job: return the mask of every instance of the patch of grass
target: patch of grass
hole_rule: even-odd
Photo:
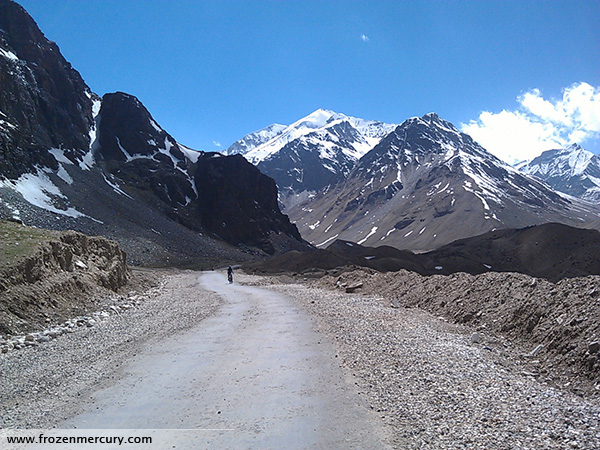
[[[17,223],[5,221],[0,221],[0,271],[13,266],[23,259],[31,255],[35,250],[40,242],[55,239],[59,236],[58,232],[54,231],[25,226]]]

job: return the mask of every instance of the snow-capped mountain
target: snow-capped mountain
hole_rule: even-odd
[[[235,142],[222,153],[228,155],[239,154],[244,155],[255,148],[280,135],[287,127],[286,125],[276,124],[272,124],[265,128],[247,135],[243,138]]]
[[[291,206],[297,200],[330,184],[338,177],[347,175],[356,162],[396,126],[396,125],[361,119],[323,109],[319,109],[281,130],[278,126],[276,129],[268,128],[252,134],[233,144],[226,152],[234,152],[243,149],[245,158],[253,163],[264,173],[274,178],[279,187],[281,200],[284,205]],[[275,135],[262,143],[262,137],[267,137],[270,133]],[[247,143],[257,143],[254,147]]]
[[[457,239],[479,234],[499,228],[518,228],[546,222],[560,222],[579,227],[598,219],[598,211],[572,197],[561,195],[533,177],[523,174],[496,158],[450,123],[433,114],[406,120],[369,152],[362,157],[344,180],[322,191],[287,211],[300,230],[304,238],[319,246],[325,246],[337,239],[349,240],[369,246],[386,245],[415,250],[433,249]]]
[[[284,246],[302,245],[298,230],[278,208],[276,183],[239,155],[229,156],[213,153],[196,152],[181,145],[159,125],[136,97],[120,92],[105,95],[101,98],[92,92],[75,69],[65,60],[56,44],[47,40],[34,21],[21,6],[11,0],[0,0],[0,220],[12,218],[34,226],[73,230],[108,236],[119,241],[124,249],[148,262],[164,262],[174,255],[178,258],[222,258],[225,254],[241,256],[230,244],[273,252],[282,242]]]
[[[319,109],[288,126],[277,134],[271,139],[251,149],[246,153],[246,157],[250,162],[257,164],[267,159],[279,151],[286,145],[295,140],[305,137],[314,143],[321,139],[326,149],[330,149],[337,144],[347,156],[358,159],[377,144],[381,138],[390,132],[396,125],[361,119],[323,109]],[[342,123],[350,125],[357,133],[352,136],[345,136],[337,131]]]
[[[600,157],[582,148],[576,143],[565,149],[558,149],[545,151],[539,156],[528,162],[521,163],[516,166],[520,171],[535,176],[544,181],[554,189],[561,192],[590,201],[596,204],[600,204]]]

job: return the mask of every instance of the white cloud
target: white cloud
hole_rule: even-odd
[[[538,89],[534,89],[518,97],[519,108],[514,111],[504,110],[498,113],[483,111],[477,120],[472,120],[467,124],[462,124],[462,131],[470,135],[485,148],[501,159],[509,163],[531,159],[537,156],[543,151],[551,149],[565,147],[575,142],[585,146],[585,142],[600,138],[600,88],[581,82],[564,89],[562,99],[556,100],[546,100]]]
[[[213,145],[216,147],[220,148],[222,146],[220,142],[216,141],[213,141]]]
[[[363,34],[360,37],[363,42],[367,42],[371,40],[370,39],[367,35]]]

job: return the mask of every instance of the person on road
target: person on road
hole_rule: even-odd
[[[233,270],[231,266],[229,266],[227,270],[228,278],[229,283],[233,283]]]

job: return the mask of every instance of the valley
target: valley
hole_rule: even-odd
[[[200,151],[182,144],[159,123],[139,97],[120,91],[96,94],[21,6],[13,0],[0,1],[0,431],[38,429],[163,429],[183,431],[162,436],[164,448],[368,448],[431,449],[600,448],[600,159],[574,142],[513,166],[501,160],[452,123],[433,112],[392,123],[361,118],[322,108],[286,124],[274,123],[245,136],[220,151]],[[225,267],[233,266],[235,283],[225,282]]]

